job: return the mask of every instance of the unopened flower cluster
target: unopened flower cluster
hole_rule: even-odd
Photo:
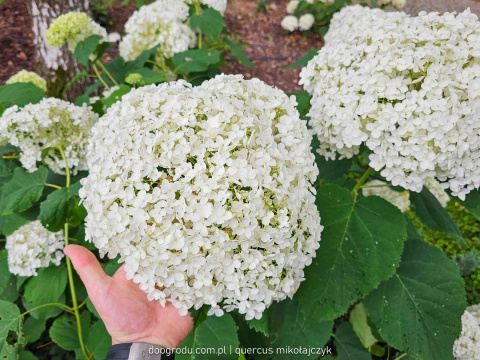
[[[463,199],[467,193],[480,186],[480,117],[478,111],[480,104],[480,36],[480,23],[477,17],[468,10],[456,16],[452,13],[420,13],[418,17],[411,17],[403,13],[389,13],[360,6],[346,7],[334,16],[326,44],[301,72],[301,83],[312,96],[310,113],[311,124],[321,143],[319,153],[333,159],[338,152],[342,158],[350,158],[359,153],[362,143],[370,150],[370,165],[391,183],[413,191],[421,191],[427,177],[433,177],[439,180],[444,188],[450,188],[453,195]]]
[[[41,89],[46,92],[47,90],[47,83],[45,79],[44,79],[39,75],[34,72],[31,72],[23,69],[12,76],[6,81],[6,84],[21,83],[26,83],[30,82],[32,83]]]
[[[66,42],[73,53],[78,43],[84,41],[92,35],[98,35],[106,39],[107,37],[107,31],[102,26],[95,22],[84,12],[70,12],[59,16],[53,23],[51,23],[45,34],[47,42],[51,46],[57,47],[61,46]]]
[[[53,233],[44,228],[39,220],[25,224],[6,238],[6,248],[8,252],[8,261],[9,271],[13,274],[21,276],[37,276],[37,268],[47,267],[52,263],[58,266],[63,257],[64,237],[63,231]]]
[[[480,360],[480,303],[467,308],[462,317],[462,331],[460,337],[454,342],[453,353],[454,357],[458,360]]]
[[[286,10],[289,15],[285,16],[281,22],[281,26],[287,31],[292,32],[298,30],[302,31],[306,31],[311,29],[315,22],[315,16],[310,13],[306,13],[298,17],[294,15],[298,7],[302,2],[310,4],[318,3],[322,3],[325,5],[333,5],[335,1],[331,0],[290,0],[287,5]],[[406,0],[377,0],[376,2],[378,6],[383,7],[391,6],[399,10],[404,8],[406,4]],[[363,19],[355,19],[361,21]]]
[[[294,14],[298,6],[301,1],[295,0],[291,0],[287,5],[287,11],[288,15],[284,17],[281,23],[282,28],[287,31],[292,32],[298,30],[305,31],[310,29],[313,25],[315,21],[315,16],[309,13],[304,14],[297,18]],[[310,0],[305,0],[309,3],[312,3],[316,1]],[[321,1],[326,3],[326,1]]]
[[[366,183],[362,190],[362,194],[365,196],[378,196],[388,201],[404,212],[410,210],[411,206],[409,191],[403,191],[399,192],[392,189],[389,184],[380,180],[373,180]],[[432,178],[425,178],[425,186],[437,199],[441,205],[441,206],[446,207],[450,199],[449,195],[447,194],[438,181]]]
[[[242,76],[221,75],[194,88],[184,80],[138,88],[123,96],[122,100],[113,105],[94,127],[88,153],[89,176],[83,180],[80,195],[88,212],[86,220],[86,238],[94,242],[102,254],[114,259],[120,253],[128,277],[138,284],[151,300],[157,300],[163,305],[169,300],[184,315],[191,306],[197,309],[206,304],[211,305],[210,314],[237,309],[248,318],[259,317],[270,303],[293,295],[304,278],[304,267],[310,264],[320,241],[321,226],[312,185],[318,173],[310,147],[311,135],[295,107],[295,99],[287,97],[283,92],[256,79],[245,81]]]
[[[65,164],[59,149],[61,147],[67,159],[69,168],[75,173],[80,170],[86,170],[86,149],[92,125],[98,120],[98,115],[85,105],[81,107],[56,98],[46,98],[37,104],[29,104],[22,108],[15,106],[7,108],[0,119],[0,136],[7,138],[10,144],[19,147],[21,151],[20,158],[23,167],[30,172],[37,170],[37,162],[41,160],[42,150],[49,148],[53,148],[43,160],[53,172],[64,174]]]
[[[137,57],[144,51],[159,45],[158,51],[166,58],[170,58],[176,53],[185,51],[190,47],[194,46],[196,38],[194,31],[184,21],[188,18],[189,12],[189,7],[185,2],[176,0],[158,0],[150,4],[142,6],[139,10],[135,11],[125,24],[125,35],[119,45],[120,55],[127,60],[132,60]]]

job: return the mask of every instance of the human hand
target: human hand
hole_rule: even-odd
[[[92,252],[81,246],[75,245],[67,245],[64,250],[65,254],[70,258],[73,265],[83,282],[90,298],[112,338],[113,345],[121,343],[140,342],[170,348],[177,347],[186,337],[193,327],[193,322],[190,315],[180,316],[176,308],[168,301],[164,308],[158,301],[149,301],[146,294],[132,281],[126,279],[126,275],[122,267],[111,277],[105,274],[100,264]]]

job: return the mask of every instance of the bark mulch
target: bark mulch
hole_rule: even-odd
[[[31,30],[31,21],[26,3],[22,1],[9,0],[0,6],[0,83],[2,84],[12,75],[22,69],[26,69],[32,71],[35,69],[34,56],[33,34]]]

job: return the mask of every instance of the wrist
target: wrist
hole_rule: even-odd
[[[166,348],[161,346],[144,343],[134,342],[136,343],[124,343],[116,344],[112,345],[108,351],[107,355],[106,360],[175,360],[175,352],[174,348]]]
[[[112,346],[117,345],[123,344],[138,343],[148,344],[154,346],[165,348],[175,348],[178,346],[167,339],[161,338],[155,338],[151,337],[138,339],[131,339],[113,338],[112,336]]]

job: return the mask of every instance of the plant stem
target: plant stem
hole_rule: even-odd
[[[361,186],[362,190],[364,188],[373,188],[386,187],[390,187],[390,185],[388,184],[381,184],[377,185],[368,185],[364,186],[366,185]]]
[[[97,67],[96,67],[95,63],[92,63],[92,68],[93,68],[95,73],[106,89],[110,90],[110,88],[106,82],[104,80],[100,74]]]
[[[358,191],[366,181],[370,175],[373,170],[373,169],[369,167],[358,181],[353,190],[352,191],[352,195],[355,195],[355,198]]]
[[[75,82],[84,77],[86,77],[90,76],[89,74],[85,73],[83,74],[79,74],[72,79],[71,81],[66,84],[61,93],[61,99],[63,99],[66,93],[66,92]]]
[[[58,146],[61,156],[64,161],[65,166],[66,178],[66,187],[69,188],[70,186],[70,171],[67,159],[63,150],[62,146]]]
[[[87,297],[78,307],[79,309],[83,307],[86,303],[88,301],[89,297],[87,295]]]
[[[166,63],[165,62],[165,58],[161,52],[160,49],[157,49],[157,55],[159,59],[160,63],[160,67],[162,71],[166,73],[167,71]],[[157,64],[156,64],[157,66],[159,65]]]
[[[61,187],[57,185],[46,183],[45,186],[52,187],[52,188],[61,189]]]
[[[99,60],[96,61],[96,62],[101,68],[103,72],[104,73],[105,73],[112,82],[113,84],[117,86],[119,85],[110,73],[106,68],[103,63]]]
[[[399,360],[406,356],[407,354],[408,353],[404,353],[402,354],[395,359],[393,360]]]
[[[73,305],[73,310],[75,315],[77,327],[77,331],[80,345],[83,353],[86,359],[89,359],[89,355],[85,346],[83,339],[81,323],[79,310],[73,276],[72,266],[70,258],[66,257],[67,269],[69,284]],[[70,171],[66,157],[64,152],[62,146],[57,146],[63,159],[65,164],[66,180],[66,186],[68,191],[70,185]],[[68,219],[64,226],[65,247],[69,244],[69,225]]]
[[[196,15],[200,15],[201,13],[201,9],[200,2],[196,2],[195,5],[195,13]],[[201,49],[202,47],[202,32],[199,28],[198,41],[198,48]]]
[[[70,307],[64,304],[60,303],[46,303],[48,304],[43,304],[39,306],[33,308],[21,314],[22,317],[38,309],[50,306],[57,306],[66,310],[72,311],[73,309]]]
[[[3,156],[2,159],[18,159],[21,157],[17,155],[11,155],[9,156]]]

